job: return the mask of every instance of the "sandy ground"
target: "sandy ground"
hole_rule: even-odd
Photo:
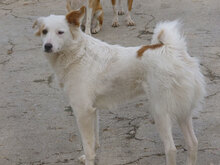
[[[40,16],[46,16],[50,14],[65,14],[65,0],[0,0],[0,165],[79,165],[77,158],[83,153],[79,134],[73,113],[64,100],[63,94],[54,80],[54,75],[41,51],[40,39],[34,36],[34,31],[31,27],[35,19]],[[201,60],[201,66],[207,82],[207,94],[203,111],[196,113],[193,118],[196,132],[199,142],[198,165],[220,165],[220,159],[220,46],[220,0],[135,0],[133,7],[133,17],[136,23],[135,27],[126,27],[124,17],[120,16],[120,28],[111,28],[111,22],[113,15],[110,0],[105,0],[104,5],[105,18],[103,30],[98,34],[93,36],[110,43],[128,46],[133,46],[150,43],[153,28],[158,21],[179,18],[184,22],[184,28],[190,54],[197,57]],[[147,101],[143,99],[138,99],[112,110],[100,112],[100,128],[101,146],[97,154],[97,165],[165,165],[165,159],[163,145],[160,140],[151,117],[147,110]],[[178,165],[183,165],[185,161],[186,151],[182,135],[175,125],[173,132],[176,145],[178,149],[178,155],[177,159]]]

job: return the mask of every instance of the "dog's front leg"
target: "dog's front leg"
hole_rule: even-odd
[[[85,165],[94,165],[95,157],[95,136],[96,138],[95,131],[95,125],[96,115],[96,111],[93,107],[89,108],[81,109],[82,108],[73,107],[77,122],[78,126],[80,132],[84,150],[85,156],[84,155],[80,157],[81,161],[85,162]]]
[[[86,19],[85,32],[86,34],[91,35],[91,25],[92,15],[93,7],[92,9],[92,4],[91,0],[87,0],[87,4],[86,8],[87,6],[86,11]]]

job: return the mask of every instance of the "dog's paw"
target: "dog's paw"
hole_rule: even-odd
[[[127,26],[134,26],[135,24],[135,23],[130,17],[126,19]]]
[[[94,34],[98,33],[101,29],[101,27],[99,25],[93,28],[92,29],[92,34]]]
[[[83,155],[78,158],[79,162],[85,164],[86,159],[85,155]]]
[[[119,23],[117,22],[113,22],[112,25],[112,27],[118,27],[119,25]]]
[[[122,9],[118,11],[118,15],[124,15],[125,13]]]
[[[113,21],[112,23],[112,27],[118,27],[119,25],[118,19],[117,21]]]
[[[91,30],[87,28],[86,27],[85,32],[86,34],[91,35]]]
[[[86,160],[86,156],[84,155],[83,155],[78,158],[80,162],[81,163],[87,165],[94,165],[94,160]]]
[[[112,21],[112,27],[118,27],[119,25],[118,17],[116,16],[115,15]]]

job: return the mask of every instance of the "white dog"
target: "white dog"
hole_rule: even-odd
[[[193,130],[192,119],[192,112],[200,103],[203,99],[205,92],[205,84],[203,76],[200,71],[197,59],[188,55],[185,41],[183,37],[179,32],[179,25],[178,21],[160,23],[155,28],[151,46],[125,47],[114,45],[110,45],[92,37],[82,32],[79,27],[81,19],[86,11],[84,6],[80,10],[74,11],[65,16],[57,16],[53,15],[39,18],[35,23],[38,27],[37,35],[41,35],[43,42],[43,47],[45,54],[57,76],[61,86],[68,97],[75,114],[82,140],[85,156],[85,165],[94,165],[95,151],[99,144],[97,109],[105,109],[140,95],[147,95],[151,106],[150,108],[160,135],[165,147],[166,161],[166,165],[176,165],[176,149],[172,135],[172,121],[177,120],[183,133],[188,148],[187,161],[186,165],[196,165],[198,143]]]

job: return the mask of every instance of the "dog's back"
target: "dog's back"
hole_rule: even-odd
[[[184,114],[185,117],[191,115],[192,110],[201,102],[202,102],[205,94],[205,84],[203,75],[201,73],[198,60],[194,57],[191,57],[187,52],[186,44],[185,39],[180,32],[180,24],[177,20],[172,22],[165,22],[158,24],[154,31],[154,34],[152,40],[152,44],[159,44],[163,45],[158,49],[146,51],[142,56],[141,59],[147,68],[147,79],[150,90],[150,97],[152,101],[156,104],[161,101],[161,104],[165,104],[163,106],[167,107],[167,112],[174,115],[178,118],[178,117],[182,118]],[[165,106],[168,102],[170,104]]]

